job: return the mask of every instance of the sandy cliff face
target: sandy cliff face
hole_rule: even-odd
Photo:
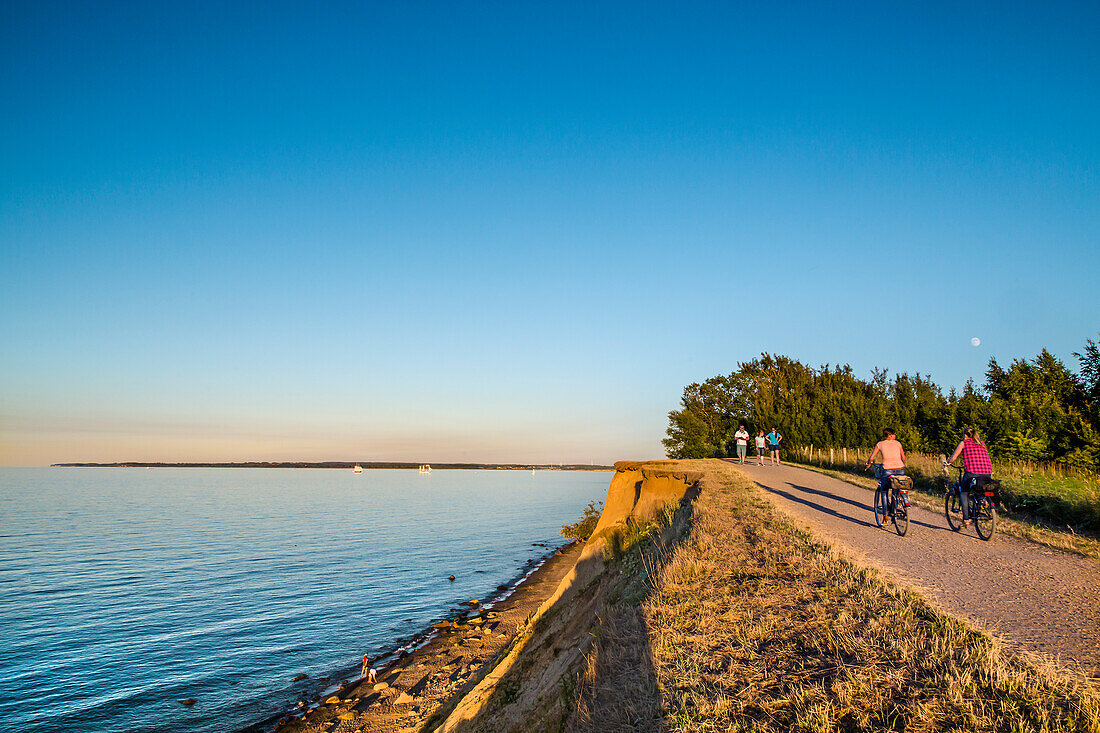
[[[622,582],[618,572],[606,573],[608,553],[631,523],[650,521],[667,506],[685,507],[696,495],[701,474],[673,470],[641,462],[619,462],[610,485],[601,518],[576,563],[552,595],[533,616],[510,650],[473,690],[460,701],[436,731],[442,733],[453,731],[503,731],[560,728],[566,723],[571,710],[568,699],[593,637],[599,626],[599,612],[609,594]]]

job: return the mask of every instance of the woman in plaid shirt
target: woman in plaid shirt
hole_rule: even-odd
[[[980,479],[991,480],[992,466],[986,446],[980,439],[978,432],[975,428],[969,428],[964,431],[964,438],[944,465],[951,464],[962,452],[964,465],[964,472],[960,484],[963,519],[963,527],[969,526],[968,505],[968,490]]]

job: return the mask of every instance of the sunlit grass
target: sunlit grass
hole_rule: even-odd
[[[707,461],[708,482],[696,505],[692,529],[662,570],[644,606],[666,726],[674,732],[889,730],[924,731],[1094,731],[1100,729],[1100,700],[1085,679],[1028,656],[1009,652],[988,635],[939,611],[916,593],[897,587],[876,571],[854,564],[780,514],[761,492],[731,466]]]

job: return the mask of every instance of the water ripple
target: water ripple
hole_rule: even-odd
[[[610,474],[439,471],[426,478],[409,471],[294,471],[266,469],[0,469],[0,628],[0,730],[137,732],[170,729],[191,733],[230,729],[284,711],[316,678],[353,671],[358,655],[392,650],[394,638],[418,631],[469,597],[482,597],[519,577],[539,550],[531,542],[555,542],[560,524],[575,520],[586,503],[604,496]],[[299,672],[311,675],[306,683],[289,683]],[[198,700],[190,709],[177,704],[184,697]]]

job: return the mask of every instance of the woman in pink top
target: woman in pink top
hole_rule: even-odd
[[[958,445],[949,459],[945,462],[945,466],[953,462],[962,452],[964,465],[964,470],[960,485],[963,516],[963,527],[969,526],[968,497],[969,489],[980,480],[984,482],[992,479],[992,464],[985,444],[981,440],[977,430],[973,428],[964,430],[964,438]]]
[[[876,468],[876,474],[879,481],[879,485],[885,492],[890,490],[889,475],[905,475],[905,455],[903,446],[896,438],[896,432],[888,427],[883,433],[883,439],[876,444],[872,453],[866,462],[865,468],[870,467],[877,455],[882,454],[882,464],[880,469]]]

